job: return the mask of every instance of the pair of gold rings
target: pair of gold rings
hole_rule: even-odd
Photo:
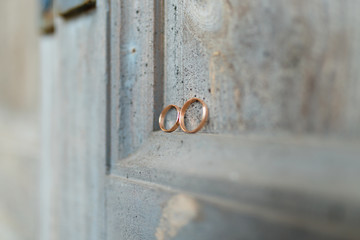
[[[184,132],[189,133],[195,133],[197,132],[205,125],[208,118],[208,108],[204,101],[198,98],[191,98],[185,103],[181,109],[177,106],[172,104],[165,107],[161,113],[159,117],[159,125],[162,131],[167,132],[171,132],[175,131],[178,128],[179,124],[181,128]],[[185,125],[185,121],[184,120],[186,112],[189,106],[196,101],[200,102],[202,105],[202,119],[199,125],[199,126],[192,130],[188,130]],[[164,125],[165,117],[168,112],[171,108],[175,108],[177,112],[177,118],[175,123],[170,129],[166,129]]]

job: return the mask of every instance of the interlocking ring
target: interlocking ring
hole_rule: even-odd
[[[198,98],[191,98],[184,104],[180,112],[180,118],[179,120],[181,129],[185,132],[188,133],[195,133],[197,132],[205,125],[208,118],[208,108],[204,101]],[[192,130],[188,130],[185,125],[185,121],[184,120],[186,112],[189,106],[196,101],[200,102],[202,105],[202,119],[198,127]]]
[[[179,126],[180,108],[178,106],[174,105],[171,104],[171,105],[166,106],[162,111],[159,117],[159,125],[162,131],[167,132],[171,132],[175,131],[178,127]],[[166,114],[167,114],[170,109],[173,109],[171,108],[175,108],[177,112],[177,116],[175,124],[169,129],[166,129],[164,123]]]

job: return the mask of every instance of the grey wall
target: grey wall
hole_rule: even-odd
[[[359,73],[357,67],[360,55],[358,1],[301,1],[271,0],[241,1],[198,0],[144,1],[98,0],[95,8],[67,18],[57,16],[55,20],[56,33],[41,39],[42,61],[44,140],[42,170],[42,239],[313,239],[358,239],[359,233],[359,147]],[[160,108],[168,104],[182,105],[188,98],[195,96],[204,99],[210,110],[208,125],[196,135],[185,134],[180,131],[169,134],[157,131],[156,122]],[[188,113],[187,124],[194,125],[199,119],[195,105]]]

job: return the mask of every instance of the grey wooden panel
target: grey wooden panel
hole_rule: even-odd
[[[348,0],[322,1],[270,0],[242,1],[220,0],[199,1],[191,0],[173,0],[165,2],[165,105],[172,103],[182,105],[188,98],[196,96],[202,98],[208,103],[210,110],[209,126],[203,131],[214,133],[271,132],[283,131],[295,133],[346,134],[359,136],[360,112],[358,107],[360,86],[358,65],[360,58],[360,32],[358,27],[360,20],[358,12],[360,1]],[[194,125],[197,115],[190,109],[188,123]]]
[[[44,82],[49,81],[53,83],[44,86],[43,92],[46,97],[43,102],[47,101],[52,105],[47,107],[44,119],[45,124],[51,129],[51,135],[47,147],[44,161],[49,163],[44,165],[43,173],[45,177],[42,182],[47,182],[43,189],[47,211],[42,226],[42,239],[103,239],[105,234],[104,229],[104,187],[106,140],[106,88],[108,79],[107,64],[107,8],[107,1],[98,1],[97,9],[70,20],[65,20],[60,17],[55,18],[57,30],[54,39],[53,48],[47,48],[43,54],[44,60],[55,57],[54,61],[43,62],[42,69],[46,72],[50,63],[55,70],[53,79],[43,79]]]
[[[124,91],[123,82],[133,84],[132,75],[125,75],[114,89],[121,88],[120,92],[113,94],[112,101],[120,99],[119,105],[115,104],[114,128],[121,137],[115,134],[116,144],[111,146],[115,152],[120,148],[120,155],[112,155],[116,161],[112,168],[107,194],[108,239],[124,238],[132,239],[219,239],[221,234],[226,239],[248,238],[253,239],[292,239],[296,238],[317,239],[359,239],[360,193],[357,185],[359,164],[359,110],[353,108],[359,97],[358,71],[354,67],[359,60],[357,39],[360,35],[355,23],[359,22],[355,1],[336,1],[328,2],[267,0],[247,1],[215,1],[171,0],[165,1],[164,84],[164,105],[173,104],[181,105],[190,97],[202,97],[210,108],[210,121],[204,132],[213,134],[154,133],[148,138],[144,137],[149,133],[139,131],[140,121],[156,119],[156,116],[140,116],[128,110],[132,100],[151,99],[147,94],[154,92],[153,87],[141,94]],[[185,196],[185,206],[190,207],[191,212],[184,211],[190,219],[185,224],[179,220],[169,221],[177,212],[167,213],[167,209],[175,196]],[[128,38],[129,30],[124,22],[124,35],[112,30],[115,46]],[[191,108],[187,124],[195,124],[198,114]],[[115,62],[130,62],[121,55],[115,53]],[[125,69],[121,64],[112,80],[117,79]],[[206,217],[198,219],[196,205]],[[323,139],[322,134],[335,135],[332,140]],[[250,132],[263,137],[243,135]],[[131,132],[125,124],[132,126],[136,130]],[[133,19],[124,14],[120,19]],[[142,136],[143,141],[132,141]],[[225,136],[229,133],[242,136]]]
[[[58,184],[56,169],[60,168],[61,163],[56,155],[58,152],[53,151],[58,147],[54,137],[59,135],[60,129],[53,127],[59,125],[59,120],[60,116],[54,114],[59,112],[54,110],[54,97],[56,94],[55,84],[58,79],[57,66],[57,60],[56,39],[54,35],[43,35],[40,40],[40,59],[42,87],[41,104],[41,122],[41,138],[42,142],[41,149],[41,156],[40,181],[40,192],[39,205],[41,206],[40,211],[40,217],[39,222],[41,226],[38,238],[41,239],[51,239],[51,235],[57,233],[58,215],[55,215],[58,210],[56,210],[59,200],[56,193],[57,188],[53,188]]]
[[[283,228],[276,226],[261,228],[251,234],[254,239],[263,239],[256,234],[267,234],[275,239],[284,232],[293,238],[303,236],[298,231],[313,232],[330,237],[356,239],[360,236],[358,227],[360,216],[360,193],[358,185],[359,179],[358,171],[360,168],[358,142],[345,142],[308,137],[295,139],[288,137],[274,139],[269,137],[243,137],[217,136],[205,134],[191,135],[179,133],[168,134],[154,133],[140,151],[128,158],[119,161],[112,173],[114,177],[119,176],[119,182],[131,181],[143,186],[133,187],[129,190],[125,188],[117,188],[122,193],[111,193],[115,189],[108,190],[111,199],[127,206],[132,199],[137,201],[144,197],[148,203],[139,203],[131,209],[118,205],[120,211],[141,213],[144,209],[143,218],[128,220],[129,214],[123,212],[120,220],[115,212],[109,215],[110,226],[115,228],[107,230],[121,235],[128,230],[129,238],[137,239],[139,232],[143,233],[154,232],[159,222],[154,213],[146,212],[164,205],[158,201],[158,193],[146,189],[156,186],[183,194],[190,194],[218,204],[232,206],[236,211],[231,214],[223,212],[228,219],[219,213],[212,215],[208,221],[222,221],[220,225],[209,223],[203,223],[213,231],[222,231],[222,224],[232,225],[231,218],[242,218],[244,213],[256,216],[259,221],[283,225]],[[228,234],[237,234],[237,228],[244,224],[253,224],[249,219],[233,227]],[[198,230],[195,223],[190,234],[196,236]],[[116,204],[110,204],[107,211],[116,211]],[[113,217],[119,221],[119,228],[114,227]],[[129,230],[139,225],[143,226],[136,231]],[[141,220],[149,222],[144,227]]]
[[[155,133],[148,138],[154,127],[158,102],[154,103],[162,83],[154,66],[163,60],[153,52],[162,47],[153,27],[161,21],[154,7],[160,2],[111,0],[111,18],[107,19],[107,1],[98,1],[97,9],[70,20],[56,19],[58,28],[56,39],[57,73],[51,88],[53,109],[49,107],[52,129],[51,147],[53,175],[48,175],[50,185],[46,186],[51,195],[50,216],[54,217],[53,223],[43,223],[51,229],[43,239],[104,239],[107,234],[107,239],[164,239],[171,237],[182,239],[200,238],[211,239],[223,234],[230,239],[241,237],[259,239],[263,238],[300,237],[318,239],[327,237],[356,239],[359,235],[357,227],[359,222],[358,157],[358,142],[344,141],[325,142],[316,138],[300,138],[294,135],[282,138],[280,134],[274,139],[241,138],[209,135],[192,135]],[[205,132],[217,133],[266,132],[279,133],[283,131],[297,132],[358,134],[359,112],[354,106],[358,99],[357,54],[350,54],[337,43],[346,35],[348,51],[357,51],[358,29],[354,26],[358,19],[353,3],[296,1],[207,1],[165,1],[165,104],[174,103],[180,105],[191,96],[204,97],[210,108],[210,122]],[[184,205],[185,223],[176,219],[168,225],[167,218],[178,213],[170,211],[179,200]],[[105,160],[115,165],[108,184],[104,183]],[[104,229],[105,207],[104,185],[106,187],[106,235]],[[333,80],[327,81],[329,75]]]
[[[139,178],[146,181],[171,184],[184,175],[188,175],[199,178],[204,177],[236,184],[244,182],[274,186],[299,191],[310,191],[315,194],[329,195],[333,197],[341,197],[345,199],[360,199],[360,190],[357,183],[360,164],[358,157],[360,153],[358,148],[359,142],[329,140],[313,137],[299,137],[295,139],[291,137],[249,136],[222,136],[202,134],[192,135],[180,133],[167,134],[160,132],[153,133],[148,142],[137,152],[131,156],[118,162],[114,167],[113,173],[123,176]],[[196,184],[190,177],[180,181],[188,187]],[[164,179],[159,179],[161,172],[164,172]],[[142,168],[146,172],[139,172]],[[221,191],[226,191],[226,189],[217,189]],[[332,179],[334,175],[338,177]]]
[[[349,232],[343,231],[344,235],[334,234],[334,232],[322,232],[308,222],[309,229],[298,225],[305,220],[292,216],[283,219],[262,209],[258,211],[253,207],[244,206],[239,208],[206,198],[159,185],[152,184],[115,177],[111,177],[107,193],[108,202],[107,209],[109,218],[107,227],[108,239],[155,239],[159,240],[172,239],[257,239],[357,239]]]
[[[154,103],[154,51],[161,46],[154,46],[154,1],[150,0],[142,1],[122,1],[116,0],[111,2],[111,7],[112,11],[111,18],[111,98],[112,129],[111,131],[112,145],[112,159],[116,159],[124,157],[135,151],[146,139],[153,129]]]

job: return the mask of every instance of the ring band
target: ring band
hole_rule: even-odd
[[[197,132],[205,125],[208,118],[208,108],[204,101],[198,98],[191,98],[184,104],[180,112],[180,117],[179,122],[180,120],[180,126],[183,131],[187,133],[195,133]],[[188,130],[185,125],[185,121],[184,120],[186,112],[189,106],[196,101],[200,102],[202,105],[202,119],[198,127],[192,130]]]
[[[178,106],[174,105],[171,104],[171,105],[166,106],[162,111],[159,117],[159,125],[161,130],[165,132],[171,132],[175,131],[178,127],[179,126],[180,108]],[[175,108],[177,112],[177,116],[175,124],[169,129],[166,129],[164,123],[166,114],[167,114],[170,109],[173,109],[171,108]]]

